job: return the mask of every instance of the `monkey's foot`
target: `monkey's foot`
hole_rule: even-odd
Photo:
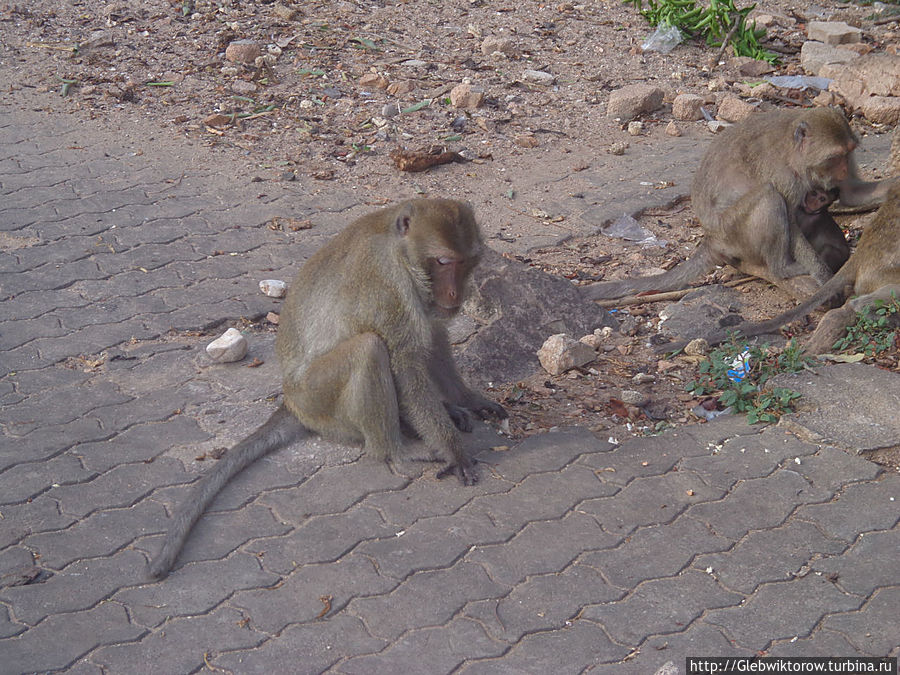
[[[478,476],[474,466],[474,461],[467,460],[463,463],[448,464],[437,473],[437,478],[442,479],[452,474],[456,475],[464,485],[475,485],[478,481]]]

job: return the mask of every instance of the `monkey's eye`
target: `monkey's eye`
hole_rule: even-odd
[[[459,261],[457,261],[451,258],[443,257],[442,257],[435,258],[439,265],[445,265],[452,264]]]

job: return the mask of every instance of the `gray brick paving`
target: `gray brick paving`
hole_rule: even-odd
[[[406,460],[389,469],[344,446],[311,439],[274,453],[238,477],[203,516],[169,579],[148,583],[145,562],[158,547],[171,509],[208,462],[196,458],[238,439],[267,416],[279,387],[271,332],[248,335],[259,368],[210,364],[202,348],[226,324],[278,310],[279,303],[258,293],[260,278],[290,278],[304,259],[375,198],[339,185],[249,181],[259,170],[225,153],[205,154],[174,139],[164,150],[144,142],[139,122],[114,135],[67,117],[0,109],[0,673],[63,671],[74,673],[200,672],[211,667],[238,673],[655,673],[668,662],[683,670],[685,655],[898,655],[900,477],[856,452],[899,446],[895,416],[898,375],[861,366],[840,366],[796,377],[812,408],[775,427],[752,427],[735,417],[615,444],[581,429],[561,429],[529,438],[500,453],[484,448],[511,443],[482,426],[466,442],[480,456],[483,481],[473,488],[435,479],[433,465]],[[609,187],[595,171],[573,180],[599,213],[609,211]],[[313,229],[285,233],[266,226],[274,215],[310,219]],[[593,227],[583,200],[560,200],[574,227]],[[549,235],[533,231],[520,241],[546,244]],[[698,149],[677,144],[687,166]],[[653,197],[642,192],[622,196],[628,203]],[[884,396],[872,405],[873,377]]]

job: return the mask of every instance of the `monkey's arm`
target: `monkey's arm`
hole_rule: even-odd
[[[892,187],[900,182],[900,177],[896,177],[879,181],[862,181],[852,176],[846,180],[838,184],[840,203],[845,206],[855,207],[874,208],[883,203],[888,192]]]
[[[504,408],[468,386],[459,374],[452,356],[446,329],[442,324],[436,323],[433,332],[432,357],[429,363],[429,373],[444,398],[445,404],[452,418],[456,421],[455,415],[464,414],[466,410],[472,411],[484,420],[491,415],[501,419],[509,417]],[[466,428],[457,423],[460,430],[471,431],[471,424]],[[462,412],[452,408],[463,408]]]
[[[443,402],[441,394],[426,365],[426,356],[421,354],[402,354],[392,353],[392,367],[402,419],[408,423],[429,448],[447,462],[447,468],[452,470],[465,485],[472,485],[478,480],[471,460],[463,453],[459,436],[453,421]]]

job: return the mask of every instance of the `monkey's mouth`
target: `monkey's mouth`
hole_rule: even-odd
[[[434,305],[435,313],[439,316],[443,318],[451,318],[456,315],[459,311],[461,305],[455,305],[449,306],[440,304],[436,302]]]

